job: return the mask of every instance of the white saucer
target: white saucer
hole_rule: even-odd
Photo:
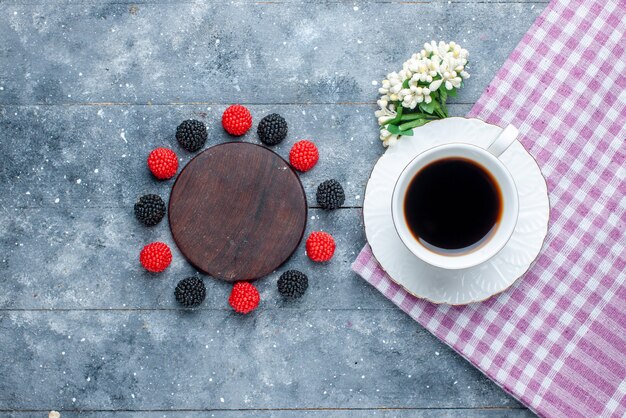
[[[429,265],[416,257],[403,244],[394,227],[391,212],[391,202],[393,187],[403,169],[415,156],[432,147],[448,143],[463,142],[485,147],[503,130],[480,120],[454,117],[435,121],[414,130],[414,137],[403,137],[385,152],[375,165],[366,188],[363,211],[366,235],[375,257],[391,278],[408,292],[419,298],[423,298],[435,303],[459,305],[482,301],[505,290],[526,272],[542,247],[547,231],[549,216],[549,203],[546,183],[534,158],[517,141],[499,157],[514,178],[519,196],[519,217],[513,234],[506,246],[493,258],[478,266],[461,270],[446,270]]]

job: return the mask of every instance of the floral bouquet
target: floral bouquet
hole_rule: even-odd
[[[432,42],[424,44],[424,49],[414,55],[403,64],[403,68],[398,72],[389,73],[379,89],[381,96],[377,102],[381,109],[374,113],[378,118],[378,122],[380,126],[380,138],[385,146],[393,145],[401,136],[410,136],[414,134],[412,129],[423,125],[432,120],[445,118],[449,115],[446,105],[447,98],[456,96],[457,89],[463,87],[463,80],[471,77],[465,68],[468,61],[468,51],[454,42]]]

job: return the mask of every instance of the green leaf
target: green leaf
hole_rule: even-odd
[[[404,131],[411,130],[414,128],[422,126],[426,124],[426,123],[430,121],[426,119],[417,119],[417,120],[406,122],[399,126],[399,131]]]
[[[439,102],[433,101],[434,102],[430,102],[434,105],[434,112],[442,119],[447,117],[448,116],[446,111],[442,108],[442,106]]]
[[[447,93],[449,97],[456,97],[457,93],[457,89],[455,88],[451,89],[453,90],[448,90]],[[442,86],[445,90],[445,86],[442,85]]]
[[[395,135],[408,136],[412,136],[413,134],[413,130],[409,128],[410,129],[400,129],[400,127],[396,125],[387,125],[385,128],[391,133]]]
[[[443,103],[445,103],[447,99],[448,94],[446,90],[445,91],[445,87],[444,89],[439,91],[442,104]]]
[[[419,104],[420,109],[425,112],[430,114],[434,114],[433,113],[435,109],[435,101],[431,101],[431,102],[427,104],[428,103],[423,102]]]
[[[386,128],[389,132],[393,134],[398,135],[400,131],[399,127],[396,125],[389,124]]]
[[[401,121],[408,121],[423,118],[433,118],[433,115],[428,114],[420,112],[416,112],[418,113],[413,113],[403,114],[401,118]]]
[[[403,81],[402,86],[402,87],[406,89],[407,88],[409,88],[409,81],[411,80],[407,79]]]
[[[445,101],[442,101],[440,105],[441,107],[441,109],[445,115],[444,117],[447,117],[448,115],[448,111],[447,106]]]

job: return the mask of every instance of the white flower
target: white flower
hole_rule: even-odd
[[[385,147],[395,144],[398,140],[399,136],[394,134],[393,134],[386,129],[382,128],[380,132],[380,139]]]
[[[397,135],[392,135],[383,141],[383,146],[387,147],[392,146],[397,142],[398,142],[399,136]]]
[[[429,104],[432,100],[432,97],[430,96],[431,90],[427,87],[423,87],[418,85],[419,79],[413,77],[409,82],[409,88],[401,90],[400,95],[402,98],[402,106],[406,108],[413,109],[420,103],[424,102]]]
[[[380,139],[383,143],[383,146],[387,147],[390,146],[394,144],[398,141],[399,137],[398,135],[392,134],[387,130],[386,129],[382,129],[380,135]]]
[[[461,83],[462,79],[457,72],[457,70],[464,71],[463,66],[457,65],[457,60],[450,55],[445,57],[441,63],[439,67],[439,73],[443,80],[445,84],[447,90],[452,90],[452,88],[460,88]]]
[[[402,69],[397,72],[392,72],[383,80],[379,89],[380,98],[377,102],[380,109],[374,111],[380,125],[384,126],[397,117],[397,106],[401,106],[409,112],[417,108],[420,103],[429,103],[433,101],[432,93],[443,88],[450,90],[461,87],[462,81],[470,77],[466,69],[469,53],[455,42],[438,42],[432,41],[424,44],[423,49],[415,53],[402,65]],[[379,134],[384,146],[389,146],[397,142],[400,136],[392,133],[384,127]]]
[[[432,82],[432,78],[430,74],[429,61],[428,59],[421,59],[419,60],[413,60],[407,61],[410,69],[412,73],[411,80],[425,82],[427,81],[430,76]]]
[[[397,114],[394,109],[390,109],[387,100],[382,100],[382,99],[377,102],[381,109],[375,112],[375,116],[379,119],[378,120],[379,125],[383,125],[395,118]]]
[[[462,80],[470,77],[469,73],[464,69],[469,55],[467,51],[454,42],[447,43],[443,42],[436,43],[432,41],[424,45],[424,49],[427,53],[426,57],[429,61],[430,70],[436,74],[432,74],[433,80],[429,85],[430,91],[436,91],[443,83],[448,90],[460,87]]]
[[[398,73],[394,72],[390,73],[389,73],[387,77],[390,83],[391,87],[395,86],[399,84],[402,84],[403,79],[402,78]]]
[[[379,93],[382,95],[389,95],[390,100],[394,101],[398,100],[397,94],[402,87],[403,80],[398,73],[392,72],[387,75],[387,79],[382,81],[382,85],[379,89]]]
[[[434,80],[431,84],[430,82],[429,89],[432,91],[436,91],[441,85],[443,81],[442,79],[437,79],[439,80]]]
[[[388,82],[388,89],[384,87],[378,90],[381,94],[385,94],[389,95],[389,100],[394,101],[398,101],[399,99],[398,94],[402,87],[403,80],[398,73],[393,72],[393,73],[388,74],[387,79],[383,81],[383,86],[387,85],[385,82],[386,80]],[[384,92],[380,91],[383,89],[386,91]]]

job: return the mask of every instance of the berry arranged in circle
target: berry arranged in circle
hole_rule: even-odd
[[[333,257],[336,246],[334,239],[329,233],[320,231],[312,232],[306,241],[306,253],[311,260],[317,262],[324,262],[328,261]]]
[[[345,193],[340,183],[336,179],[331,179],[323,182],[319,185],[316,194],[316,199],[319,206],[326,210],[333,210],[342,206],[345,201]]]
[[[166,207],[164,202],[161,197],[155,194],[147,194],[140,197],[134,206],[134,213],[137,219],[145,226],[153,226],[158,224],[164,216],[166,212]]]
[[[208,137],[206,124],[194,119],[186,119],[176,128],[176,138],[181,147],[190,152],[199,151],[205,144]],[[165,216],[168,210],[162,198],[155,194],[147,194],[140,197],[134,206],[135,217],[145,226],[156,226]],[[179,162],[176,153],[169,148],[160,147],[151,151],[147,159],[147,165],[154,176],[158,179],[165,180],[177,175]],[[147,271],[155,273],[163,272],[172,263],[172,253],[168,245],[162,242],[152,242],[142,249],[139,256],[140,262]],[[231,307],[238,313],[247,314],[256,309],[260,302],[260,293],[251,282],[241,281],[234,284],[228,300]],[[199,306],[206,298],[207,291],[203,280],[197,277],[188,277],[178,282],[174,290],[174,295],[177,302],[187,308]],[[288,133],[288,125],[284,118],[275,112],[264,117],[260,122],[257,129],[260,141],[267,146],[277,145],[285,139]],[[331,260],[336,249],[335,239],[327,232],[317,231],[310,234],[305,243],[307,256],[314,262],[325,262]],[[289,153],[289,162],[294,169],[303,172],[311,170],[319,161],[319,152],[315,144],[309,140],[301,140],[294,144]],[[252,115],[246,107],[239,105],[231,105],[222,114],[222,125],[229,134],[237,136],[244,135],[252,126]],[[308,276],[302,272],[297,270],[289,270],[282,273],[277,282],[278,291],[283,297],[294,299],[301,298],[308,290]],[[320,207],[327,210],[337,209],[343,205],[346,197],[342,186],[336,179],[329,179],[318,185],[316,196],[317,202]]]
[[[153,175],[157,178],[163,180],[171,178],[175,175],[178,169],[178,160],[176,155],[171,149],[161,147],[153,150],[149,155],[147,161],[148,166]]]
[[[252,117],[248,109],[243,106],[236,104],[238,105],[232,105],[225,110],[222,116],[222,124],[224,129],[230,134],[236,136],[240,136],[246,133],[252,127]]]
[[[277,145],[286,138],[288,131],[288,126],[286,120],[280,115],[276,113],[272,113],[272,114],[265,116],[260,122],[257,128],[257,133],[261,142],[269,146]]]
[[[229,304],[238,313],[246,314],[254,310],[258,306],[260,299],[259,293],[255,286],[248,282],[236,282],[229,297]]]
[[[178,282],[174,292],[177,302],[186,307],[194,307],[199,305],[206,299],[206,288],[203,281],[196,277],[188,277]]]
[[[197,151],[203,147],[207,139],[208,135],[206,125],[202,122],[197,120],[189,119],[190,120],[185,120],[176,128],[176,138],[182,148],[190,152],[194,152]]]
[[[306,140],[302,140],[295,143],[292,148],[289,155],[289,160],[292,167],[299,171],[304,172],[308,171],[314,167],[319,158],[319,153],[317,148],[313,142]]]
[[[279,278],[277,283],[278,291],[283,297],[292,298],[299,298],[303,296],[308,287],[308,277],[303,273],[297,270],[287,270]]]
[[[172,260],[172,254],[170,249],[164,242],[154,242],[145,246],[140,253],[140,261],[143,267],[150,272],[157,273],[164,271],[170,264]]]

